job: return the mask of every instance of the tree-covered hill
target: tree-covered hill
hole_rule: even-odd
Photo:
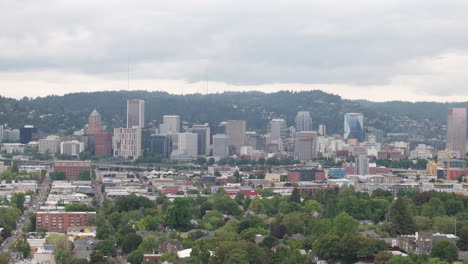
[[[296,112],[302,110],[307,110],[311,112],[315,129],[321,123],[326,124],[329,133],[342,133],[343,127],[343,115],[347,112],[364,112],[366,126],[370,126],[390,132],[400,132],[415,133],[430,138],[443,133],[442,129],[446,121],[447,109],[451,107],[460,106],[468,107],[468,102],[462,103],[446,103],[424,102],[419,103],[399,102],[388,102],[380,103],[365,101],[345,100],[338,96],[319,91],[293,92],[284,91],[275,93],[249,92],[231,92],[203,95],[199,94],[185,95],[175,95],[162,92],[132,91],[115,91],[111,92],[76,93],[59,96],[50,96],[31,99],[26,97],[20,100],[0,97],[0,124],[5,124],[13,128],[18,128],[26,124],[36,125],[43,133],[69,133],[84,126],[91,111],[95,108],[102,114],[104,123],[110,128],[124,125],[126,116],[126,99],[144,99],[146,103],[146,117],[147,123],[158,124],[164,114],[177,114],[181,116],[182,120],[191,123],[208,123],[215,125],[222,121],[230,119],[245,119],[249,129],[264,132],[268,121],[272,118],[286,118],[289,125],[293,125]]]

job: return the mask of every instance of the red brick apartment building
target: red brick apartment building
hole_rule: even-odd
[[[57,161],[53,163],[53,171],[56,172],[64,172],[67,180],[74,181],[79,179],[79,175],[80,171],[89,171],[91,174],[91,169],[92,169],[90,161]]]
[[[85,226],[87,218],[92,215],[96,215],[96,212],[71,212],[53,211],[48,212],[36,212],[36,229],[42,227],[46,227],[48,230],[48,232],[65,232],[71,226]]]

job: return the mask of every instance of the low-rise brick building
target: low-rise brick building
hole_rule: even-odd
[[[65,232],[71,226],[85,226],[87,222],[87,218],[91,216],[95,216],[97,212],[73,212],[51,211],[45,212],[36,212],[36,229],[42,227],[46,227],[48,230],[48,232]]]

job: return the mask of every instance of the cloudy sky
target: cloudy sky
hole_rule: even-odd
[[[184,93],[258,90],[268,92],[283,90],[307,90],[318,89],[340,95],[345,98],[381,101],[395,100],[468,101],[468,15],[468,0],[356,0],[352,1],[318,0],[250,0],[172,0],[168,1],[150,0],[115,1],[103,0],[40,0],[0,0],[0,95],[18,98],[87,91],[132,89]]]

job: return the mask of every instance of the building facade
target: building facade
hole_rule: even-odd
[[[317,132],[313,131],[302,131],[295,134],[295,158],[300,160],[303,161],[309,161],[315,159],[317,156],[317,139],[318,137]]]
[[[92,216],[96,216],[96,212],[72,212],[52,211],[42,212],[40,211],[36,213],[36,228],[45,227],[47,228],[48,232],[66,232],[70,226],[83,226],[87,225],[87,219]]]
[[[180,125],[181,123],[180,116],[176,115],[164,115],[163,118],[163,124],[160,125],[160,133],[179,133],[180,131]]]
[[[296,132],[307,131],[311,131],[312,129],[312,118],[309,111],[299,111],[295,119],[296,127]]]
[[[60,153],[64,155],[74,156],[78,156],[80,153],[84,151],[84,143],[76,140],[71,140],[73,141],[65,141],[60,143]]]
[[[60,152],[61,142],[61,141],[60,137],[54,135],[50,135],[43,139],[40,139],[38,143],[38,149],[39,153],[47,153],[54,154]]]
[[[114,156],[119,157],[123,157],[129,159],[136,159],[142,155],[142,132],[140,127],[136,126],[130,128],[114,128],[113,147],[113,152]]]
[[[364,131],[364,125],[363,114],[361,113],[346,113],[344,117],[344,139],[346,140],[351,139],[355,139],[361,143],[364,139],[365,134]]]
[[[245,120],[228,120],[226,129],[228,138],[229,145],[233,147],[235,153],[238,154],[240,153],[240,148],[245,145],[246,122]]]
[[[145,101],[143,100],[137,99],[133,99],[131,100],[127,100],[127,128],[132,128],[136,126],[137,127],[144,128],[145,124]]]
[[[213,136],[213,156],[223,158],[223,157],[227,157],[229,154],[229,143],[228,136],[224,134],[217,134]]]
[[[53,163],[52,170],[54,172],[62,172],[65,174],[65,178],[70,181],[74,181],[79,180],[79,175],[81,171],[89,171],[91,175],[91,172],[92,168],[91,163],[90,161],[56,161]]]
[[[467,108],[450,108],[448,112],[447,129],[447,149],[450,151],[454,151],[458,153],[460,158],[464,158],[466,154],[466,140],[467,112]]]

